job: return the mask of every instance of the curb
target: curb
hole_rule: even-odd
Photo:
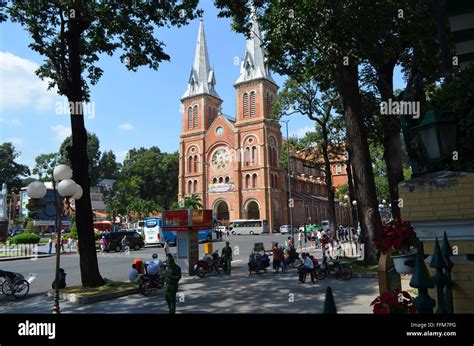
[[[7,261],[23,260],[28,259],[34,259],[41,258],[52,257],[52,254],[43,254],[39,255],[28,256],[14,257],[6,257],[4,258],[0,257],[0,262]]]
[[[76,294],[72,293],[68,293],[60,292],[59,295],[60,299],[66,300],[74,303],[81,304],[89,304],[107,300],[118,298],[139,293],[139,288],[133,288],[126,290],[122,291],[118,291],[98,294],[90,296],[80,296]],[[55,291],[51,290],[47,291],[47,297],[54,297]]]

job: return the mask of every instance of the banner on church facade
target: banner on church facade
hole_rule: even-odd
[[[208,189],[209,192],[229,192],[234,190],[234,184],[232,183],[218,183],[214,184],[209,184]]]

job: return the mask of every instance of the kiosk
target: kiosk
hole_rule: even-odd
[[[177,253],[176,262],[181,267],[182,273],[186,273],[190,275],[195,275],[194,267],[199,259],[199,238],[198,234],[199,230],[208,229],[212,227],[212,210],[197,210],[188,209],[184,210],[171,210],[163,212],[163,231],[176,231]]]

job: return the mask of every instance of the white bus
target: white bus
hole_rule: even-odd
[[[232,235],[252,235],[265,233],[269,233],[268,226],[268,222],[265,220],[235,220],[229,223],[229,230]]]

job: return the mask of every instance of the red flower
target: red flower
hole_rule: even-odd
[[[370,306],[373,306],[373,311],[375,314],[398,313],[416,313],[416,308],[412,304],[412,299],[409,293],[405,291],[400,291],[399,289],[395,289],[391,291],[383,292],[380,296],[373,300]],[[400,299],[401,296],[404,299]]]

